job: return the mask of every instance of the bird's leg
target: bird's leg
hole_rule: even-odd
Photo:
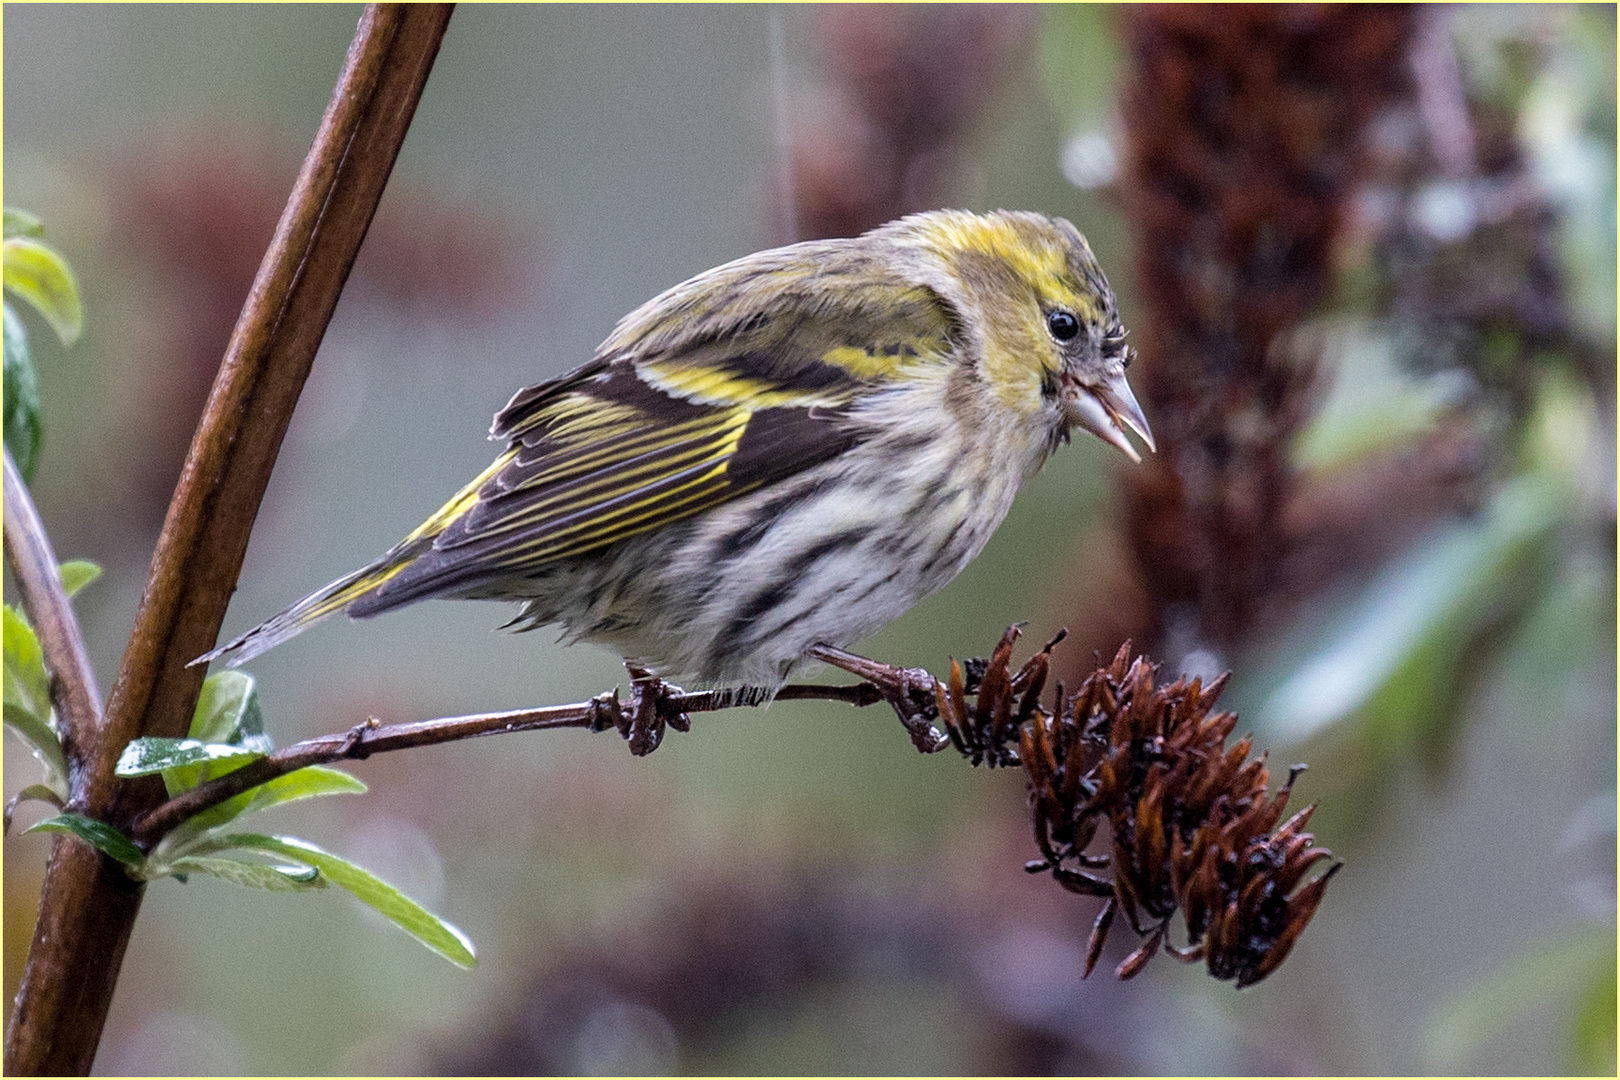
[[[894,710],[920,753],[934,753],[951,744],[949,739],[931,724],[938,716],[937,680],[923,668],[904,669],[874,661],[832,646],[817,643],[808,650],[807,655],[852,674],[873,685]]]
[[[646,669],[626,663],[631,679],[631,696],[628,711],[619,708],[613,718],[621,734],[627,741],[633,755],[642,756],[649,754],[661,744],[666,724],[678,731],[690,731],[690,717],[670,703],[684,695],[681,688],[668,683]]]

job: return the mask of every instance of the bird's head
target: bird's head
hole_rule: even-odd
[[[1002,406],[1049,426],[1055,437],[1066,439],[1072,428],[1083,428],[1140,462],[1126,431],[1136,433],[1151,451],[1156,447],[1149,426],[1124,374],[1132,359],[1113,293],[1085,238],[1069,221],[1033,213],[1000,211],[984,215],[942,210],[907,219],[932,255],[945,265],[952,301],[961,309],[981,377]]]

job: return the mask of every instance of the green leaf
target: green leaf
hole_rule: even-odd
[[[108,824],[76,814],[63,813],[39,822],[27,829],[25,834],[43,831],[64,833],[81,839],[114,859],[131,866],[140,866],[144,859],[142,852],[119,830]]]
[[[264,751],[226,743],[204,743],[197,740],[156,737],[145,737],[130,741],[115,766],[115,774],[124,778],[162,773],[170,798],[203,782],[232,772],[265,755]]]
[[[1119,40],[1113,12],[1090,4],[1049,5],[1041,9],[1042,26],[1038,37],[1038,62],[1047,92],[1064,124],[1098,126],[1103,123],[1114,100],[1115,74],[1123,46]]]
[[[164,864],[169,876],[177,876],[195,872],[208,874],[239,885],[272,891],[299,892],[325,888],[327,883],[316,868],[309,866],[280,866],[228,858],[205,856],[185,856]]]
[[[59,574],[64,590],[70,598],[75,596],[84,588],[99,578],[103,572],[101,567],[95,563],[83,560],[75,560],[59,564]]]
[[[471,968],[477,961],[471,941],[458,928],[434,915],[393,887],[357,865],[299,838],[242,833],[219,837],[218,846],[265,851],[293,862],[315,867],[332,883],[344,889],[406,931],[427,947],[459,966]]]
[[[118,776],[134,777],[161,772],[171,798],[208,780],[227,774],[272,751],[271,739],[265,737],[253,678],[244,672],[226,671],[211,675],[204,683],[193,717],[190,737],[183,739],[151,737],[133,740],[125,749],[114,770]]]
[[[20,613],[9,605],[3,605],[4,701],[15,703],[42,718],[49,716],[51,705],[49,693],[49,676],[44,665],[42,650],[35,633]]]
[[[43,237],[44,232],[43,225],[38,217],[28,212],[15,207],[4,207],[3,238],[8,239],[15,236]]]
[[[175,829],[160,846],[177,851],[185,851],[194,840],[208,830],[225,824],[242,815],[305,799],[342,793],[364,793],[368,787],[359,779],[341,770],[320,766],[309,766],[302,769],[277,777],[194,816]]]
[[[5,289],[29,303],[46,319],[66,347],[73,344],[81,333],[83,318],[78,284],[71,268],[63,257],[45,243],[31,236],[12,236],[3,240],[3,279]]]
[[[159,737],[144,737],[130,741],[115,767],[115,774],[122,777],[134,777],[152,774],[184,766],[240,761],[237,767],[257,758],[265,756],[262,752],[245,749],[237,745],[222,743],[204,743],[197,740]]]
[[[6,604],[3,609],[4,697],[4,724],[28,745],[45,769],[47,784],[65,799],[67,794],[67,767],[60,739],[50,719],[49,677],[45,669],[41,650],[35,633],[18,612]]]
[[[41,406],[37,380],[31,358],[25,328],[8,301],[3,307],[3,433],[5,446],[9,448],[25,481],[31,480],[37,462],[42,436]]]
[[[16,809],[23,801],[44,801],[62,811],[66,797],[49,786],[35,784],[25,787],[5,803],[3,821],[4,833],[9,834],[9,829]]]
[[[1297,467],[1318,477],[1358,466],[1374,455],[1387,454],[1433,430],[1440,417],[1466,399],[1471,383],[1458,372],[1449,371],[1421,377],[1403,367],[1398,357],[1399,349],[1392,334],[1348,321],[1321,330],[1319,347],[1324,357],[1324,369],[1335,372],[1319,406],[1294,440],[1290,453]]]
[[[228,743],[269,753],[273,746],[265,735],[253,676],[241,671],[227,670],[212,674],[204,682],[188,733],[190,739],[208,743]]]

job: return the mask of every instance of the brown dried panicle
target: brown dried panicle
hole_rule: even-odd
[[[1333,857],[1304,829],[1315,807],[1306,808],[1280,824],[1299,765],[1273,795],[1264,754],[1251,759],[1252,737],[1226,745],[1238,719],[1234,713],[1211,711],[1228,678],[1225,674],[1206,686],[1197,678],[1155,686],[1153,665],[1124,644],[1108,666],[1098,668],[1070,695],[1058,684],[1051,712],[1039,704],[1056,638],[1014,673],[1008,673],[1017,628],[1009,628],[977,680],[966,679],[954,660],[949,685],[938,687],[939,712],[954,746],[976,764],[1021,764],[1026,770],[1036,843],[1042,858],[1025,865],[1030,872],[1048,872],[1069,891],[1106,898],[1090,938],[1084,973],[1090,975],[1119,910],[1143,943],[1115,969],[1120,979],[1135,976],[1161,947],[1187,962],[1204,959],[1212,976],[1250,986],[1277,968],[1314,913],[1339,862],[1312,878],[1311,869]],[[1169,943],[1170,923],[1180,911],[1188,937],[1183,948]],[[1107,855],[1088,852],[1103,821],[1112,836]],[[1111,880],[1089,872],[1111,867]]]
[[[1021,762],[1015,744],[1024,725],[1040,713],[1039,699],[1047,678],[1051,651],[1068,633],[1062,630],[1015,673],[1009,671],[1013,645],[1020,634],[1018,627],[1010,625],[988,661],[971,659],[961,666],[952,658],[948,685],[936,683],[936,701],[940,720],[945,726],[952,744],[975,765],[1015,765]],[[969,693],[976,697],[971,708],[965,700]]]

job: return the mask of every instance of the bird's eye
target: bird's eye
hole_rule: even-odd
[[[1067,341],[1072,339],[1079,333],[1080,325],[1077,319],[1072,313],[1060,309],[1049,313],[1046,320],[1048,329],[1052,336],[1059,341]]]

